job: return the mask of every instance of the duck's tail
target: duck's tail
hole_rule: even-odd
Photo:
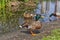
[[[21,24],[19,27],[22,28]]]

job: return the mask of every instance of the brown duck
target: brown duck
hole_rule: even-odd
[[[37,35],[32,31],[36,30],[41,29],[42,25],[43,24],[39,21],[33,21],[31,24],[25,23],[19,27],[24,28],[25,26],[28,30],[29,29],[30,32],[32,36],[33,36]]]

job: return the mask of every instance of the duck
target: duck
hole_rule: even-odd
[[[25,23],[18,27],[23,28],[27,28],[33,37],[34,36],[37,34],[33,32],[35,31],[33,30],[37,30],[41,29],[42,25],[43,24],[39,21],[33,21],[31,24]]]
[[[33,21],[31,20],[35,20],[34,19],[35,14],[27,12],[26,14],[26,11],[23,15],[24,20],[25,24],[27,21],[27,23],[31,23]]]
[[[53,13],[48,17],[55,16],[55,17],[58,16],[54,13]]]

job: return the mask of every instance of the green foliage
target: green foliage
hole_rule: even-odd
[[[60,29],[56,29],[52,31],[51,36],[48,36],[41,39],[43,40],[60,40]]]
[[[30,0],[25,0],[23,1],[28,2]]]
[[[35,3],[39,3],[39,0],[35,0]]]
[[[9,12],[9,10],[6,11],[7,8],[6,8],[6,0],[0,0],[0,24],[2,25],[0,27],[1,29],[0,30],[2,30],[2,33],[9,32],[10,30],[13,30],[13,25],[15,25],[16,26],[17,23],[17,19],[16,22],[15,21],[13,21],[13,24],[12,24],[12,22],[11,22],[13,20],[13,17],[12,16],[13,16],[12,12]],[[15,26],[14,28],[16,28]],[[11,25],[10,24],[11,23]],[[15,19],[14,20],[15,20]],[[10,22],[10,23],[9,22]],[[15,23],[15,24],[14,23]],[[18,27],[17,27],[18,28]]]

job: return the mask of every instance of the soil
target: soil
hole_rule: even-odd
[[[41,29],[37,31],[35,31],[37,35],[35,36],[31,36],[31,35],[28,30],[24,29],[20,29],[20,30],[8,33],[4,34],[5,35],[0,36],[0,40],[40,40],[45,36],[47,36],[51,34],[51,30],[57,29],[60,28],[60,20],[56,20],[58,21],[55,21],[47,23],[42,23],[43,25]]]

